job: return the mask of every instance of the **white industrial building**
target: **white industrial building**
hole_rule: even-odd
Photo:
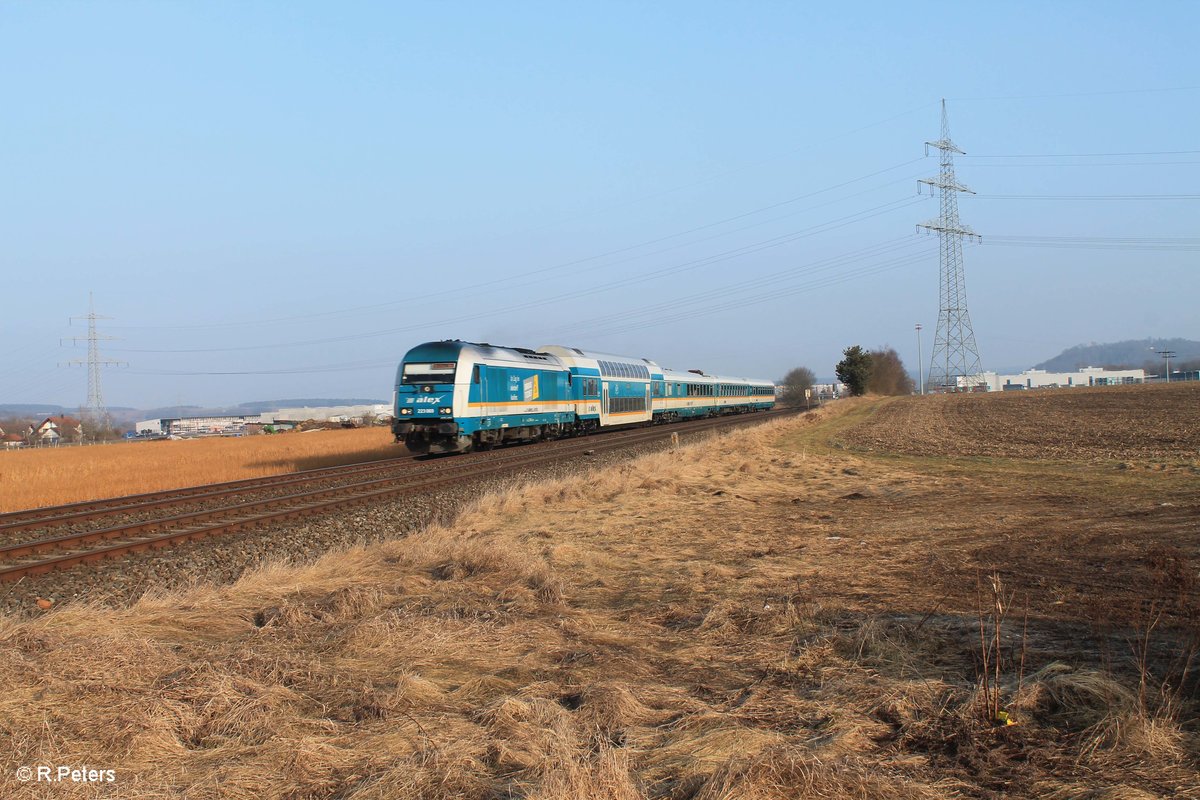
[[[1004,391],[1030,389],[1104,386],[1138,384],[1145,382],[1145,374],[1143,369],[1114,370],[1093,367],[1087,367],[1074,372],[1048,372],[1044,370],[1032,369],[1016,374],[1005,375],[992,372],[985,372],[980,374],[990,391]]]
[[[259,415],[230,415],[226,416],[205,416],[178,418],[166,418],[140,421],[135,423],[135,430],[137,434],[145,436],[178,435],[196,436],[201,435],[228,435],[242,432],[247,424],[255,424],[259,422]]]
[[[147,436],[157,436],[163,434],[163,424],[164,420],[160,419],[146,420],[135,422],[135,431],[138,435]]]
[[[817,383],[812,386],[813,397],[826,400],[840,397],[846,393],[846,389],[844,384],[839,381],[834,383]]]
[[[144,436],[182,435],[186,436],[209,435],[232,435],[244,432],[247,425],[290,425],[308,421],[329,422],[361,424],[365,418],[390,419],[392,415],[392,407],[387,403],[351,405],[328,407],[309,407],[282,409],[250,415],[204,416],[145,420],[134,423],[137,434]]]
[[[260,421],[264,424],[273,424],[281,422],[300,423],[308,420],[336,422],[361,422],[364,418],[371,417],[378,419],[391,419],[393,411],[389,404],[368,404],[327,407],[313,407],[287,408],[262,413]]]

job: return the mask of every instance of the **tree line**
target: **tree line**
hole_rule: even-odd
[[[850,394],[855,396],[869,393],[883,395],[904,395],[914,393],[916,386],[895,349],[890,347],[882,347],[868,351],[856,344],[843,350],[843,359],[836,366],[837,379],[844,384]],[[815,374],[808,367],[797,367],[788,372],[779,382],[781,404],[795,406],[806,405],[805,392],[816,384]]]
[[[890,347],[882,347],[868,352],[857,344],[843,350],[843,359],[836,366],[837,377],[844,384],[851,395],[857,396],[869,393],[883,395],[905,395],[914,393],[915,384],[895,349]]]

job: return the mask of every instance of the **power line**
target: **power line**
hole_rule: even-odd
[[[788,156],[806,151],[810,148],[807,145],[736,167],[718,172],[702,180],[680,185],[664,190],[558,221],[554,224],[559,225],[563,223],[594,216],[649,200],[655,199],[680,191],[709,183],[720,177],[741,172],[754,167],[773,162],[784,156]],[[932,104],[924,103],[921,105],[899,113],[844,132],[834,134],[833,138],[848,136],[895,120],[926,109]],[[543,226],[543,229],[552,226]]]
[[[707,315],[719,311],[743,307],[845,282],[922,261],[928,257],[926,252],[912,254],[828,276],[818,277],[798,285],[773,289],[749,297],[728,301],[730,294],[762,287],[783,277],[793,278],[799,274],[826,271],[831,268],[901,251],[923,242],[923,237],[914,236],[884,242],[847,254],[833,257],[799,268],[792,267],[774,274],[752,280],[748,286],[745,281],[643,308],[576,322],[557,330],[583,338],[593,334],[584,325],[603,325],[599,332],[604,335],[642,329]],[[138,370],[135,374],[186,376],[226,375],[272,375],[361,371],[383,367],[394,367],[395,359],[347,363],[252,370],[207,371],[169,370]],[[692,305],[715,297],[723,297],[726,301],[707,307],[663,315],[663,309]],[[654,319],[646,321],[631,319],[624,326],[613,326],[613,322],[624,318],[653,315]]]
[[[1140,200],[1163,201],[1175,201],[1179,200],[1188,201],[1200,200],[1200,194],[1152,194],[1136,195],[1132,194],[1118,195],[1038,195],[1034,194],[1016,195],[1009,195],[985,194],[983,195],[975,195],[975,199],[990,200],[1111,200],[1119,201]]]
[[[833,276],[820,277],[784,290],[773,291],[737,301],[708,307],[691,312],[675,314],[618,327],[607,327],[596,331],[590,335],[601,337],[686,321],[725,311],[730,311],[821,289],[923,262],[928,259],[928,253],[920,253],[876,265],[862,267]]]
[[[1011,168],[1015,167],[1032,168],[1043,168],[1082,167],[1086,168],[1099,167],[1135,167],[1192,165],[1200,164],[1200,161],[1191,160],[1187,161],[1152,161],[1130,162],[1041,162],[1019,163],[1010,162],[994,163],[973,163],[972,168]]]
[[[1060,241],[1073,241],[1102,242],[1168,244],[1178,243],[1183,244],[1200,244],[1200,237],[1189,236],[1185,237],[1164,236],[1158,237],[1135,237],[1131,236],[1117,237],[1078,236],[1058,236],[1034,234],[1026,235],[991,235],[988,240],[1008,239]]]
[[[74,379],[61,372],[48,372],[47,374],[35,376],[28,376],[25,381],[5,386],[6,401],[15,403],[22,394],[29,394],[36,390],[39,395],[64,394],[68,388],[77,389],[77,385]],[[48,400],[48,397],[35,397],[40,401]]]
[[[1113,152],[1095,153],[1058,153],[1036,154],[977,154],[971,155],[961,154],[965,157],[972,159],[1038,158],[1076,158],[1154,156],[1167,155],[1192,155],[1200,153],[1200,150],[1171,150],[1166,151]]]
[[[921,252],[877,264],[862,267],[830,276],[824,276],[784,289],[775,289],[749,297],[676,314],[661,315],[649,320],[631,323],[623,326],[608,326],[592,331],[585,331],[578,334],[582,339],[588,336],[606,336],[686,321],[720,312],[733,310],[797,295],[911,265],[926,262],[929,253]]]
[[[133,370],[131,374],[170,376],[224,376],[239,375],[243,376],[260,375],[276,375],[355,372],[384,367],[395,369],[397,359],[389,358],[361,362],[303,366],[250,370]]]
[[[706,230],[812,198],[920,162],[922,158],[914,158],[835,184],[811,191],[685,230],[596,254],[505,276],[501,278],[473,284],[471,294],[481,294],[497,286],[512,286],[514,280],[545,275],[557,271],[586,264]],[[169,326],[126,326],[122,329],[173,330],[228,328],[317,319],[384,309],[447,296],[463,297],[463,289],[457,288],[407,297],[403,299],[334,310],[255,321]],[[902,179],[835,200],[802,209],[799,213],[824,207],[905,181]],[[755,226],[747,226],[730,232],[748,229]]]
[[[1146,94],[1193,91],[1200,90],[1200,86],[1181,86],[1179,87],[1144,88],[1137,89],[1111,90],[1047,94],[967,97],[951,98],[956,101],[985,101],[1039,99],[1059,99],[1085,97],[1137,94]]]
[[[764,286],[788,281],[804,274],[824,271],[858,261],[903,250],[923,242],[921,237],[913,235],[887,241],[858,250],[823,259],[801,267],[789,266],[785,269],[756,278],[746,279],[740,278],[736,283],[686,295],[672,296],[670,300],[621,312],[603,315],[573,322],[571,327],[609,325],[632,318],[676,311],[683,307],[715,298],[728,298],[732,295],[757,289]]]
[[[826,222],[705,257],[690,260],[630,277],[512,305],[494,311],[467,314],[451,318],[355,334],[279,343],[218,348],[172,349],[130,349],[122,352],[161,353],[175,354],[190,353],[243,352],[344,342],[393,335],[434,326],[454,324],[499,316],[506,316],[516,311],[541,307],[547,303],[576,299],[615,289],[647,282],[665,276],[691,270],[788,244],[815,235],[836,229],[919,203],[918,198],[904,198]]]
[[[984,244],[988,246],[1031,247],[1070,249],[1122,250],[1175,252],[1192,252],[1200,250],[1200,237],[1098,237],[1076,236],[1002,236],[991,236]]]
[[[785,214],[754,222],[705,237],[684,242],[659,249],[630,256],[613,261],[609,261],[596,265],[600,267],[609,267],[659,255],[684,248],[716,240],[726,236],[788,219],[807,212],[832,205],[897,184],[905,183],[911,178],[903,178],[826,202],[789,212]],[[506,288],[518,288],[543,285],[541,280],[518,283],[505,282]],[[488,292],[478,291],[462,293],[461,296],[484,295]],[[784,204],[775,204],[776,207]]]

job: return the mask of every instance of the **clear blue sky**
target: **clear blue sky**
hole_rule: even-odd
[[[965,250],[969,304],[985,369],[1021,368],[1081,342],[1200,335],[1198,252],[1166,241],[1200,235],[1200,200],[1161,197],[1200,194],[1200,6],[1194,3],[861,3],[838,6],[791,3],[311,3],[7,2],[0,5],[0,175],[0,242],[5,300],[0,320],[0,402],[82,403],[87,371],[57,366],[87,353],[58,343],[87,330],[67,317],[86,313],[90,289],[109,336],[103,352],[130,365],[103,373],[109,405],[218,404],[281,397],[390,397],[393,366],[410,346],[430,339],[459,338],[528,346],[559,343],[652,358],[667,366],[775,379],[798,364],[828,376],[846,345],[893,345],[915,370],[917,321],[924,325],[926,361],[937,319],[938,268],[935,239],[915,236],[914,225],[938,214],[936,200],[917,195],[917,178],[937,171],[922,142],[939,137],[939,98],[948,98],[959,180],[980,193],[959,203],[963,220],[985,237]],[[1013,247],[1005,237],[1082,237]]]

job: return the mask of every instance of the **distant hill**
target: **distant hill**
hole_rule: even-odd
[[[1153,365],[1150,369],[1156,369],[1163,361],[1157,353],[1166,350],[1175,351],[1176,355],[1172,360],[1172,370],[1177,363],[1200,360],[1200,342],[1182,338],[1162,339],[1128,340],[1114,343],[1093,343],[1074,346],[1054,357],[1038,364],[1034,368],[1050,371],[1072,371],[1091,366],[1135,369]]]
[[[192,416],[200,416],[207,410],[203,407],[192,405],[177,405],[172,406],[135,410],[132,416],[138,421],[146,419],[169,418]]]
[[[77,412],[77,408],[67,408],[54,404],[0,404],[0,417],[27,417],[59,415],[70,412]]]

